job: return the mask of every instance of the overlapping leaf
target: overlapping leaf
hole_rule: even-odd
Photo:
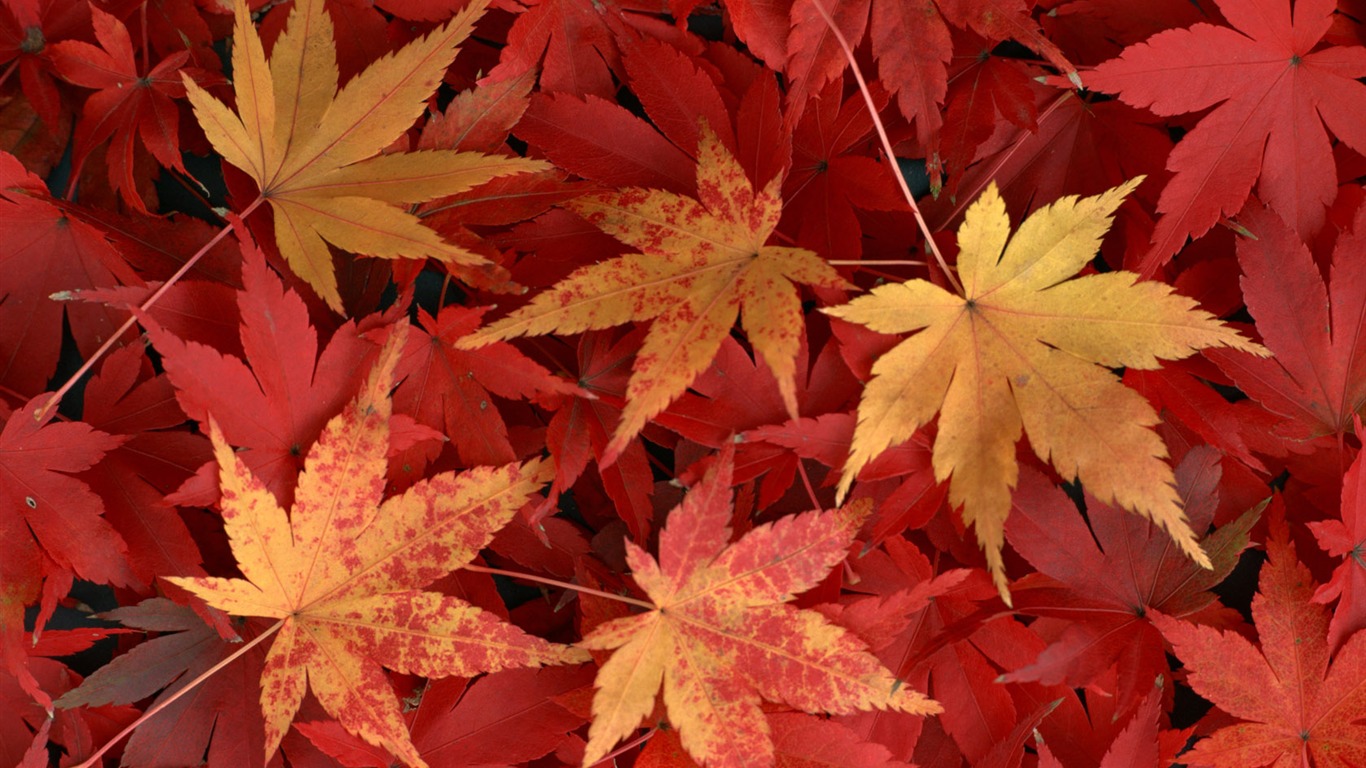
[[[1215,352],[1215,359],[1245,393],[1282,419],[1276,430],[1291,449],[1304,450],[1314,441],[1339,444],[1343,436],[1351,433],[1353,418],[1366,411],[1366,261],[1360,257],[1366,242],[1366,207],[1355,215],[1352,231],[1341,236],[1333,253],[1328,285],[1309,250],[1277,213],[1255,203],[1239,215],[1239,223],[1253,236],[1239,240],[1236,253],[1244,274],[1240,282],[1247,305],[1268,348],[1275,352],[1275,359],[1261,360]]]
[[[202,70],[185,66],[191,57],[187,50],[176,51],[140,74],[134,58],[132,40],[125,25],[115,17],[92,5],[90,12],[100,47],[76,40],[64,41],[53,46],[52,54],[57,72],[71,83],[100,90],[87,99],[77,129],[73,163],[78,169],[95,145],[111,139],[106,161],[110,184],[133,209],[146,211],[133,176],[133,141],[135,134],[161,165],[186,172],[180,156],[179,110],[173,99],[186,95],[179,74],[201,78],[207,83],[217,78]]]
[[[1163,642],[1145,618],[1153,610],[1178,618],[1207,614],[1217,603],[1210,588],[1223,581],[1234,568],[1262,509],[1258,506],[1199,541],[1212,560],[1213,569],[1204,571],[1172,549],[1168,538],[1146,521],[1089,499],[1085,521],[1067,496],[1034,472],[1023,477],[1016,507],[1005,529],[1013,548],[1039,570],[1012,585],[1017,610],[1057,622],[1058,637],[1034,662],[1003,677],[1003,681],[1037,680],[1046,684],[1064,683],[1078,687],[1101,677],[1113,664],[1119,669],[1115,690],[1120,712],[1136,706],[1156,678],[1167,671]],[[1217,454],[1210,448],[1194,449],[1176,470],[1177,487],[1194,531],[1208,530],[1218,499],[1214,497],[1220,476]]]
[[[1162,216],[1139,270],[1147,274],[1169,261],[1189,236],[1203,236],[1221,217],[1240,210],[1255,182],[1261,196],[1291,224],[1302,239],[1313,236],[1323,224],[1326,205],[1335,197],[1337,182],[1328,131],[1359,152],[1366,152],[1366,124],[1358,118],[1366,108],[1366,87],[1356,79],[1366,74],[1366,51],[1359,46],[1320,46],[1331,25],[1336,4],[1333,0],[1299,0],[1292,9],[1290,0],[1215,0],[1231,27],[1202,24],[1164,31],[1128,49],[1087,76],[1088,86],[1117,94],[1124,102],[1168,116],[1214,108],[1181,140],[1168,159],[1168,168],[1176,174],[1163,191],[1157,207]]]
[[[397,671],[436,677],[585,659],[583,653],[538,639],[459,599],[422,591],[421,587],[471,559],[550,476],[541,462],[435,476],[383,501],[391,406],[388,394],[407,327],[397,328],[359,397],[332,420],[309,455],[289,515],[210,425],[221,476],[224,522],[244,579],[180,578],[170,580],[231,614],[279,619],[282,625],[269,650],[261,681],[261,703],[266,725],[265,754],[268,759],[276,750],[309,688],[332,717],[371,743],[384,747],[411,765],[426,765],[411,743],[380,663]]]
[[[826,621],[819,613],[796,609],[786,601],[815,585],[846,556],[862,517],[847,510],[808,513],[756,528],[731,545],[730,487],[732,454],[728,451],[673,512],[660,535],[658,560],[627,541],[627,561],[637,582],[656,609],[596,626],[578,645],[592,649],[616,649],[599,673],[584,766],[602,758],[615,742],[629,735],[653,708],[660,686],[671,721],[689,755],[710,768],[740,768],[773,764],[774,748],[759,703],[763,698],[810,712],[846,713],[875,707],[924,715],[938,711],[938,704],[901,685],[852,634]]]
[[[1209,565],[1182,513],[1162,439],[1150,428],[1159,420],[1144,398],[1121,385],[1105,367],[1157,368],[1160,359],[1180,358],[1204,347],[1227,346],[1250,352],[1265,352],[1159,282],[1138,283],[1134,273],[1116,272],[1067,280],[1093,259],[1111,216],[1138,179],[1094,198],[1066,197],[1032,214],[1012,237],[1005,207],[993,184],[968,211],[959,233],[958,270],[964,293],[958,296],[922,279],[884,285],[848,304],[823,311],[883,333],[919,332],[879,358],[858,408],[858,424],[839,488],[843,495],[864,466],[889,447],[905,440],[942,409],[933,454],[937,479],[951,479],[950,498],[974,528],[995,579],[1004,592],[1003,530],[1018,472],[1015,444],[1024,430],[1036,454],[1068,478],[1077,477],[1095,497],[1138,512],[1162,526],[1193,560]]]
[[[800,300],[795,283],[835,286],[843,283],[834,270],[808,250],[766,245],[782,211],[778,177],[757,194],[740,165],[710,130],[705,130],[698,151],[698,199],[658,190],[636,189],[587,196],[571,202],[567,207],[641,252],[580,269],[524,307],[458,343],[467,348],[521,335],[576,332],[610,327],[633,321],[651,321],[650,330],[634,363],[622,419],[602,460],[608,464],[652,417],[668,406],[710,363],[740,314],[751,345],[775,375],[789,415],[797,417],[795,363],[802,323]]]
[[[456,193],[499,176],[544,168],[538,161],[449,151],[379,154],[405,131],[422,112],[428,98],[484,8],[482,1],[472,4],[439,29],[370,67],[339,89],[333,25],[321,0],[301,0],[292,8],[287,30],[278,40],[268,63],[244,1],[236,2],[233,61],[236,114],[186,78],[185,85],[201,126],[222,157],[254,178],[274,212],[276,242],[291,268],[337,311],[343,309],[328,244],[360,254],[389,258],[434,258],[471,267],[486,263],[484,259],[447,243],[396,204],[415,203]]]
[[[1241,722],[1221,728],[1180,759],[1189,765],[1222,768],[1256,768],[1267,765],[1312,765],[1318,768],[1344,768],[1366,764],[1366,726],[1360,722],[1366,707],[1366,633],[1356,633],[1337,653],[1330,656],[1328,641],[1329,619],[1326,609],[1310,601],[1316,585],[1307,568],[1298,561],[1283,521],[1273,521],[1268,560],[1261,570],[1260,591],[1251,604],[1261,648],[1242,636],[1159,616],[1155,621],[1190,672],[1188,680],[1195,691]]]

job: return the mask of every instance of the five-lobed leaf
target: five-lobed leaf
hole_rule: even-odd
[[[1336,654],[1330,654],[1328,610],[1311,602],[1316,585],[1307,568],[1298,561],[1283,519],[1272,519],[1267,561],[1262,567],[1259,593],[1252,600],[1252,615],[1258,631],[1260,649],[1237,632],[1217,630],[1158,615],[1153,619],[1189,671],[1188,683],[1196,692],[1242,722],[1220,728],[1180,759],[1188,765],[1221,768],[1255,768],[1266,765],[1312,765],[1318,768],[1346,768],[1366,764],[1366,726],[1360,722],[1366,709],[1366,633],[1355,633]]]
[[[236,21],[232,62],[237,109],[235,114],[186,77],[184,83],[201,127],[223,159],[252,176],[274,213],[276,243],[291,268],[337,311],[343,310],[329,245],[360,254],[388,258],[433,258],[470,267],[488,263],[481,257],[446,242],[397,204],[417,203],[463,191],[496,177],[546,168],[540,161],[449,151],[379,154],[412,125],[485,6],[483,2],[473,3],[431,34],[380,60],[339,89],[332,22],[320,0],[299,0],[291,11],[287,29],[276,43],[269,63],[244,1],[235,2]]]
[[[941,411],[932,460],[938,480],[950,479],[950,498],[975,530],[996,583],[1004,596],[1003,529],[1018,474],[1015,443],[1025,431],[1036,454],[1068,478],[1078,477],[1094,497],[1143,514],[1167,530],[1186,554],[1205,566],[1209,564],[1182,512],[1165,446],[1154,430],[1159,417],[1143,397],[1121,385],[1106,367],[1157,368],[1160,359],[1177,359],[1205,347],[1224,346],[1260,354],[1266,353],[1162,283],[1141,281],[1129,271],[1098,274],[1068,280],[1092,260],[1118,206],[1141,178],[1092,198],[1065,197],[1029,216],[1012,237],[1004,203],[992,184],[967,212],[959,234],[958,270],[964,293],[958,296],[924,280],[885,284],[845,305],[824,309],[826,313],[886,334],[917,333],[879,358],[858,406],[858,423],[839,487],[843,496],[861,469],[889,447],[904,441]]]
[[[348,729],[413,765],[425,765],[409,738],[381,664],[400,672],[437,677],[587,659],[584,653],[530,635],[457,598],[420,590],[423,586],[472,559],[550,476],[549,466],[539,461],[436,475],[387,500],[382,500],[386,477],[392,378],[407,330],[396,328],[360,396],[331,421],[309,454],[288,516],[261,482],[248,471],[211,421],[210,430],[221,472],[223,519],[243,578],[175,578],[170,580],[230,614],[280,619],[282,625],[271,646],[261,680],[261,703],[266,725],[266,758],[275,752],[309,688],[328,713]]]
[[[521,335],[580,332],[649,319],[652,324],[634,364],[621,419],[602,462],[610,463],[653,416],[666,409],[710,364],[739,316],[752,346],[774,374],[790,415],[797,418],[795,370],[803,319],[796,283],[833,286],[844,284],[833,268],[807,249],[766,245],[782,212],[779,177],[757,193],[741,166],[710,129],[703,131],[698,150],[697,199],[655,189],[629,189],[578,198],[567,207],[640,252],[579,269],[524,307],[456,344],[466,349]]]
[[[791,607],[790,597],[811,588],[847,555],[863,516],[848,509],[806,513],[755,528],[735,543],[730,543],[732,453],[728,450],[670,516],[660,535],[658,560],[628,541],[627,559],[636,582],[657,608],[598,625],[579,644],[583,648],[616,650],[599,672],[584,767],[599,761],[617,741],[629,735],[653,709],[660,686],[669,717],[689,755],[709,768],[746,768],[773,764],[774,748],[759,702],[764,698],[806,711],[845,714],[861,709],[890,709],[925,715],[940,711],[937,703],[902,685],[855,636],[814,612]]]
[[[1186,29],[1170,29],[1125,49],[1119,58],[1103,63],[1086,77],[1089,87],[1115,93],[1125,102],[1167,116],[1212,109],[1181,139],[1166,164],[1174,174],[1158,201],[1159,222],[1140,269],[1146,276],[1171,259],[1190,236],[1200,237],[1221,218],[1242,208],[1253,186],[1306,240],[1318,231],[1339,187],[1327,127],[1340,141],[1360,152],[1366,151],[1366,123],[1359,118],[1366,107],[1366,86],[1356,79],[1366,74],[1366,52],[1360,47],[1321,45],[1334,22],[1334,0],[1300,0],[1292,6],[1290,0],[1215,0],[1230,26],[1196,24]]]

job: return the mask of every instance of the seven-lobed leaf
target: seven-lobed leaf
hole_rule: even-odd
[[[235,114],[185,76],[185,85],[201,127],[223,159],[252,176],[274,211],[276,244],[294,272],[310,284],[335,311],[343,310],[328,243],[350,252],[387,258],[432,258],[472,267],[488,264],[483,258],[448,243],[400,206],[454,194],[500,176],[547,168],[539,161],[451,151],[380,154],[422,114],[426,102],[483,10],[483,2],[475,2],[432,33],[369,67],[339,90],[333,25],[320,0],[298,0],[268,63],[244,1],[237,0],[232,63],[237,110]]]
[[[776,177],[757,193],[738,162],[710,129],[703,129],[698,149],[697,200],[658,189],[629,189],[584,196],[567,207],[640,252],[579,269],[521,309],[456,343],[458,347],[470,348],[521,335],[582,332],[637,321],[651,320],[650,330],[634,363],[622,417],[602,461],[610,464],[647,422],[674,401],[710,364],[739,316],[750,342],[776,378],[790,417],[797,418],[795,370],[803,319],[796,283],[841,287],[845,282],[817,254],[798,248],[766,245],[782,213],[781,178]]]
[[[958,296],[922,279],[886,284],[847,304],[822,311],[885,334],[917,333],[879,358],[858,406],[858,423],[839,487],[843,496],[861,469],[889,447],[906,440],[941,410],[933,458],[937,479],[950,479],[950,498],[975,530],[995,580],[1004,597],[1003,530],[1018,472],[1015,445],[1024,430],[1036,454],[1068,478],[1079,478],[1093,496],[1143,514],[1162,526],[1191,558],[1209,566],[1181,510],[1165,446],[1153,428],[1159,418],[1144,398],[1121,385],[1105,367],[1156,368],[1160,359],[1178,359],[1205,347],[1224,346],[1264,355],[1264,351],[1159,282],[1140,282],[1132,272],[1115,272],[1070,279],[1092,260],[1118,206],[1141,178],[1092,198],[1065,197],[1029,216],[1012,236],[1005,206],[993,183],[969,209],[959,233],[958,270],[964,293]]]
[[[1103,63],[1086,77],[1089,87],[1118,94],[1122,101],[1166,116],[1211,109],[1182,139],[1170,155],[1166,166],[1174,173],[1156,205],[1161,216],[1139,270],[1147,276],[1169,261],[1190,236],[1201,237],[1223,216],[1240,210],[1253,186],[1306,240],[1319,230],[1338,187],[1327,126],[1339,140],[1359,152],[1366,151],[1366,123],[1360,119],[1366,107],[1366,86],[1357,79],[1366,74],[1366,52],[1360,47],[1322,45],[1332,26],[1336,3],[1331,0],[1298,0],[1293,9],[1289,0],[1215,0],[1231,27],[1200,23],[1185,29],[1169,29],[1124,50],[1120,57]]]
[[[413,765],[425,765],[409,738],[381,664],[397,671],[434,677],[587,660],[587,654],[531,636],[462,600],[420,588],[471,560],[551,476],[549,465],[539,461],[437,475],[383,501],[389,444],[392,376],[407,332],[405,324],[396,328],[360,396],[331,421],[308,456],[289,515],[209,424],[220,470],[224,524],[244,578],[168,578],[228,614],[275,618],[283,622],[267,656],[261,682],[261,703],[266,725],[266,759],[275,752],[309,688],[329,714],[350,730]]]
[[[1366,633],[1357,633],[1336,653],[1331,655],[1328,642],[1329,620],[1326,609],[1311,602],[1316,585],[1307,568],[1298,561],[1283,519],[1272,518],[1267,562],[1262,566],[1259,594],[1252,601],[1252,615],[1258,631],[1260,649],[1239,633],[1218,630],[1159,615],[1153,619],[1190,672],[1188,680],[1194,690],[1242,722],[1219,729],[1181,758],[1185,764],[1218,768],[1255,768],[1266,765],[1312,765],[1318,768],[1349,768],[1366,764],[1366,726],[1360,722],[1366,710]]]
[[[811,588],[846,556],[865,514],[846,509],[806,513],[755,528],[734,543],[730,543],[732,452],[729,448],[670,516],[660,535],[658,560],[628,541],[626,556],[635,580],[654,605],[655,610],[609,621],[594,628],[578,645],[591,649],[615,649],[600,669],[584,766],[592,765],[654,709],[657,691],[662,687],[665,707],[687,753],[709,768],[747,768],[773,764],[774,749],[759,701],[766,698],[804,711],[846,714],[865,708],[891,709],[922,715],[939,712],[937,703],[902,685],[853,634],[827,621],[821,614],[789,605],[792,596]]]

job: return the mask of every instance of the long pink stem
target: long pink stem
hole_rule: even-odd
[[[105,355],[136,322],[136,315],[131,315],[62,386],[56,391],[43,407],[35,411],[35,420],[41,423],[47,418],[47,414],[60,403],[61,399],[67,394],[79,379],[91,370],[96,363]],[[233,230],[234,225],[230,222],[211,239],[140,305],[139,309],[145,312],[158,302],[169,289],[183,278],[207,253]],[[259,196],[241,212],[240,218],[244,219],[266,200]]]
[[[282,627],[285,619],[281,619],[261,634],[233,653],[199,675],[175,693],[146,711],[97,751],[74,768],[93,768],[106,752],[146,721],[201,684],[214,674],[246,653],[272,635]]]
[[[462,566],[463,570],[500,575],[512,578],[542,583],[585,594],[589,594],[607,599],[625,603],[649,610],[656,610],[658,607],[648,602],[550,578],[489,567],[468,564]]]
[[[884,126],[880,118],[864,77],[847,40],[820,0],[811,0],[838,42],[851,68],[870,115],[886,156],[902,193],[912,212],[925,240],[927,248],[954,289],[961,295],[963,290],[954,273],[948,266],[938,247],[906,181],[897,164],[896,157]]]

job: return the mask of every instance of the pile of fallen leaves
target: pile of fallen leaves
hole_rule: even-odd
[[[1326,0],[846,0],[818,2],[588,0],[5,0],[0,22],[0,765],[581,766],[751,768],[1366,765],[1366,194],[1366,5]]]

